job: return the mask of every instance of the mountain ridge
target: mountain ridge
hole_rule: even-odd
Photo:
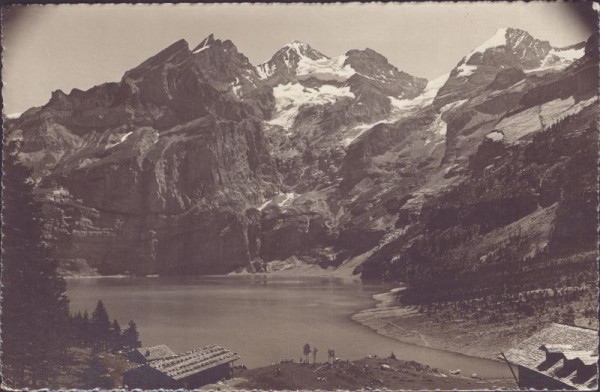
[[[445,193],[480,176],[490,164],[484,154],[509,154],[522,144],[543,143],[534,137],[565,116],[591,118],[597,97],[592,88],[597,81],[597,61],[589,43],[557,49],[521,30],[505,29],[464,57],[448,75],[429,82],[399,70],[382,55],[370,49],[351,50],[333,59],[297,40],[278,50],[267,62],[254,66],[232,42],[208,35],[192,51],[186,40],[177,41],[125,73],[120,81],[96,86],[86,91],[74,89],[68,95],[58,89],[46,105],[26,111],[18,119],[6,119],[8,140],[22,140],[21,160],[32,168],[52,226],[48,232],[60,242],[57,255],[68,271],[84,263],[104,274],[129,272],[133,274],[226,273],[243,267],[256,272],[270,267],[268,262],[293,257],[332,268],[368,251],[373,253],[357,271],[370,278],[400,279],[408,273],[381,256],[392,246],[404,264],[410,247],[432,219],[431,200],[443,200]],[[527,170],[526,164],[511,162],[519,170]],[[527,200],[523,211],[533,213]]]

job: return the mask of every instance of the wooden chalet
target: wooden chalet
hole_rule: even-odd
[[[506,353],[507,360],[518,368],[518,384],[520,388],[558,390],[596,390],[598,386],[598,331],[589,329],[554,323],[530,337]]]
[[[123,385],[130,389],[136,388],[145,389],[156,389],[160,388],[175,389],[192,389],[232,377],[232,363],[240,358],[237,354],[218,346],[208,346],[203,348],[163,358],[155,359],[128,371],[123,376]]]
[[[128,356],[128,359],[133,362],[142,363],[146,363],[150,361],[166,357],[170,357],[176,355],[170,348],[163,344],[164,345],[160,345],[149,347],[144,347],[136,349],[130,352]]]

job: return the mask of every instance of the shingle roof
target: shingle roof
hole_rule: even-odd
[[[150,347],[144,347],[136,349],[142,356],[144,356],[147,361],[150,361],[166,357],[174,356],[175,354],[170,348],[163,344],[159,345]]]
[[[558,380],[577,389],[595,389],[598,383],[598,375],[596,371],[591,375],[582,379],[581,373],[577,371],[577,366],[573,366],[573,360],[579,360],[585,365],[592,365],[598,362],[597,348],[598,344],[598,332],[594,330],[554,323],[525,340],[516,347],[510,350],[506,354],[507,359],[512,363],[522,366]],[[558,355],[552,360],[547,360],[546,351]]]
[[[586,365],[590,365],[594,364],[598,362],[598,355],[594,356],[591,351],[579,351],[567,350],[562,353],[568,361],[569,360],[578,359],[582,361]]]
[[[203,348],[176,355],[166,358],[159,359],[148,363],[149,366],[159,371],[176,380],[179,380],[207,369],[239,359],[237,354],[218,346],[207,346]]]
[[[573,348],[574,347],[570,344],[543,344],[542,347],[543,347],[549,352],[558,353],[562,352],[566,350],[572,350]]]

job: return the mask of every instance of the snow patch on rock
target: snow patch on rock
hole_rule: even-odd
[[[445,136],[447,132],[447,124],[442,118],[442,113],[439,113],[431,124],[427,127],[425,132],[434,134],[436,136],[441,137],[445,137]],[[426,142],[425,145],[427,144]]]
[[[193,50],[193,54],[197,54],[211,47],[210,45],[207,45],[202,47],[198,49],[197,48],[194,52]]]
[[[506,38],[507,32],[507,28],[499,28],[492,37],[483,43],[468,54],[464,59],[462,63],[457,68],[458,72],[457,76],[463,77],[467,77],[471,75],[477,68],[477,66],[467,64],[474,54],[479,53],[483,53],[487,50],[493,48],[501,46],[506,45],[507,41]]]
[[[22,114],[23,113],[20,112],[16,113],[7,114],[4,116],[8,119],[19,119]]]
[[[122,136],[119,143],[121,143],[125,141],[132,133],[133,135],[133,131],[131,131],[127,133]]]
[[[429,81],[421,94],[415,98],[409,99],[399,99],[395,97],[389,97],[392,105],[392,116],[400,116],[403,114],[412,112],[416,109],[424,107],[431,104],[436,96],[439,90],[447,81],[450,75],[451,74],[447,73]]]
[[[584,56],[585,52],[585,48],[575,49],[566,49],[564,50],[552,48],[545,57],[542,61],[540,67],[536,68],[526,71],[527,72],[536,72],[550,70],[561,70],[567,67],[575,61],[579,59]]]
[[[468,65],[464,63],[457,67],[458,72],[457,76],[459,76],[466,77],[471,75],[477,68],[477,66],[472,65]]]
[[[455,101],[447,104],[443,106],[440,110],[441,113],[443,113],[447,111],[458,107],[462,105],[469,100],[467,99],[463,99],[461,100]]]
[[[419,96],[414,99],[420,99],[427,103],[427,104],[431,103],[437,94],[440,88],[442,88],[448,80],[450,76],[450,73],[446,73],[434,79],[429,81],[420,96]]]
[[[276,103],[276,113],[274,117],[266,123],[281,126],[286,130],[292,127],[300,108],[305,105],[322,105],[335,102],[342,97],[355,98],[354,94],[350,91],[350,87],[338,87],[330,85],[325,85],[315,88],[305,87],[297,83],[287,83],[289,84],[276,86],[273,90]]]
[[[256,68],[256,70],[258,74],[260,79],[266,79],[272,75],[275,71],[277,67],[274,63],[272,68],[268,62],[267,63],[259,64]]]
[[[299,196],[299,195],[293,192],[289,193],[286,193],[284,194],[285,198],[279,202],[279,204],[282,208],[283,207],[287,205],[293,200]]]
[[[240,98],[241,96],[242,85],[241,84],[238,77],[236,77],[235,82],[231,83],[231,90],[236,97]]]
[[[474,54],[479,53],[484,53],[488,49],[498,47],[506,44],[506,40],[507,28],[499,28],[492,37],[483,43],[469,54],[465,60],[466,64]]]
[[[118,135],[110,136],[109,137],[107,141],[108,141],[104,148],[107,149],[114,147],[121,144],[127,140],[133,133],[133,131],[131,131],[124,134],[119,137]]]
[[[397,97],[389,96],[390,101],[392,108],[391,114],[387,119],[373,123],[357,125],[349,130],[342,142],[343,146],[347,147],[369,129],[379,124],[388,124],[393,123],[416,112],[418,110],[431,104],[436,96],[439,90],[447,81],[451,74],[447,73],[428,82],[422,93],[417,97],[410,99],[398,99]],[[461,100],[444,106],[432,125],[428,128],[429,132],[445,137],[447,125],[441,118],[442,113],[467,101],[468,100]]]
[[[447,133],[447,123],[442,119],[442,115],[449,110],[456,108],[468,101],[467,99],[462,99],[464,100],[460,100],[444,105],[440,110],[440,111],[430,126],[428,127],[426,132],[432,133],[437,136],[444,138]]]
[[[585,52],[585,48],[584,47],[577,49],[575,48],[562,50],[560,49],[551,49],[548,56],[555,56],[564,61],[572,62],[584,56]]]
[[[352,128],[346,133],[346,137],[343,139],[342,144],[345,148],[351,144],[363,134],[368,130],[378,124],[383,123],[389,123],[389,121],[379,121],[379,122],[367,124],[361,124],[356,126]]]
[[[296,193],[292,192],[288,193],[281,193],[281,192],[272,198],[267,200],[260,206],[257,209],[261,211],[267,206],[271,203],[274,203],[280,207],[284,207],[288,205],[295,199],[300,195]]]
[[[299,60],[296,73],[299,80],[304,80],[314,78],[323,81],[345,81],[357,72],[349,65],[344,65],[348,56],[342,55],[334,58],[323,58],[316,60],[303,56]]]
[[[504,134],[501,132],[497,131],[493,131],[485,136],[487,138],[497,142],[500,141],[502,141],[504,138]]]

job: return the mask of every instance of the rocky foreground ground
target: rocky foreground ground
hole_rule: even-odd
[[[337,360],[334,364],[320,363],[310,365],[295,363],[284,363],[253,369],[234,368],[232,379],[204,386],[202,390],[339,390],[498,390],[511,390],[516,388],[513,379],[483,379],[473,375],[456,375],[412,361],[406,361],[390,358],[368,357],[363,359],[353,361]],[[123,354],[98,353],[94,355],[88,348],[72,348],[70,351],[71,361],[58,371],[55,377],[46,387],[53,389],[89,389],[96,387],[103,389],[122,388],[122,373],[138,365],[128,361]]]
[[[283,363],[255,369],[234,371],[234,378],[226,382],[204,386],[202,389],[210,390],[237,390],[241,389],[286,390],[354,390],[377,389],[406,390],[433,390],[437,389],[446,390],[456,389],[460,390],[515,389],[514,381],[509,379],[495,380],[449,374],[422,364],[412,361],[406,361],[389,358],[365,358],[357,361],[338,361],[334,364],[326,364],[306,365],[295,363]]]

